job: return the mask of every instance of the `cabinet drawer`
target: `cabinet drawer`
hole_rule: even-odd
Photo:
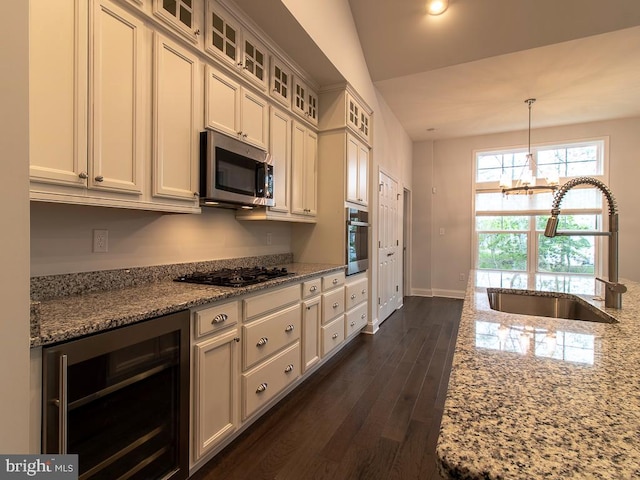
[[[244,300],[244,319],[248,320],[258,316],[283,307],[290,304],[300,301],[300,284],[296,284],[291,286],[283,288],[263,294],[250,297]]]
[[[334,273],[322,277],[322,285],[323,291],[325,291],[344,284],[345,282],[345,275],[344,271],[340,272]]]
[[[239,309],[239,301],[232,302],[214,306],[194,312],[195,324],[195,332],[196,338],[198,338],[234,325],[237,323],[240,316]]]
[[[340,288],[324,294],[322,296],[322,323],[325,324],[340,314],[344,313],[344,287],[340,287]]]
[[[367,319],[368,303],[363,303],[350,311],[345,315],[345,337],[348,337],[353,334],[360,331],[367,323]]]
[[[321,287],[321,278],[316,278],[303,283],[302,292],[303,299],[309,298],[316,295],[320,293]]]
[[[300,364],[300,343],[296,343],[260,366],[242,375],[243,409],[243,421],[250,416],[300,376],[301,371]]]
[[[343,342],[345,330],[344,323],[344,316],[340,316],[339,318],[327,325],[321,327],[322,333],[322,356],[324,356]]]
[[[242,327],[243,335],[243,369],[249,368],[285,346],[300,338],[301,324],[301,306],[298,304],[287,309]]]
[[[348,310],[360,303],[366,301],[368,298],[367,279],[365,278],[345,287],[345,308]]]

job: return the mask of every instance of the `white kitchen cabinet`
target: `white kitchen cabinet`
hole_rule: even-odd
[[[359,332],[367,325],[368,319],[369,296],[368,291],[368,279],[366,273],[359,274],[347,277],[345,289],[345,338],[349,338]]]
[[[48,198],[47,193],[60,196],[66,192],[42,188],[40,183],[122,193],[129,195],[141,195],[143,186],[144,126],[144,107],[143,72],[145,56],[144,23],[120,7],[105,0],[95,3],[92,12],[87,11],[86,2],[78,0],[52,2],[38,1],[33,4],[30,22],[31,43],[30,128],[31,133],[30,173],[35,198]],[[88,38],[92,38],[91,47],[92,64],[88,64]],[[90,196],[77,190],[70,195]],[[89,13],[93,21],[89,24]]]
[[[198,44],[201,37],[202,15],[204,11],[204,0],[153,0],[153,14],[174,30],[194,44]]]
[[[357,101],[352,94],[348,93],[346,94],[347,110],[347,124],[369,144],[371,139],[371,115],[368,110]]]
[[[268,63],[269,54],[265,46],[247,30],[242,28],[238,19],[230,12],[214,0],[207,0],[205,30],[205,50],[224,62],[262,90],[266,90],[269,76]]]
[[[321,354],[323,357],[341,345],[345,337],[344,317],[345,295],[345,276],[344,272],[337,272],[322,277],[321,314],[321,327],[320,331],[321,343]]]
[[[292,110],[306,120],[317,126],[319,113],[318,106],[318,94],[310,88],[304,81],[296,76],[293,83],[294,87],[293,91],[292,106]]]
[[[206,126],[266,150],[268,142],[269,122],[269,106],[267,100],[246,88],[233,78],[208,64],[206,68],[205,103],[205,122]]]
[[[89,150],[91,154],[88,175],[88,188],[122,192],[138,195],[142,194],[145,131],[144,102],[146,90],[144,86],[145,44],[145,27],[143,21],[107,0],[95,2],[92,29],[89,34],[92,39],[92,50],[89,80],[91,86],[89,116]]]
[[[346,166],[347,170],[346,183],[347,187],[346,194],[347,201],[360,204],[366,206],[368,205],[368,181],[369,159],[369,148],[352,134],[347,133],[346,137],[347,147],[347,159]]]
[[[274,181],[274,199],[275,203],[273,207],[267,209],[273,212],[290,213],[291,183],[291,170],[292,120],[290,116],[278,109],[271,107],[270,116],[270,133],[269,152],[272,156]]]
[[[285,64],[285,63],[275,56],[271,56],[270,63],[270,85],[269,92],[272,97],[286,107],[291,108],[291,103],[293,88],[293,75],[290,69]]]
[[[305,372],[316,364],[320,359],[321,308],[320,295],[314,297],[306,300],[302,304],[302,325],[303,335],[302,350],[303,360],[302,365]]]
[[[198,460],[238,428],[238,376],[237,372],[238,354],[238,332],[234,329],[200,342],[196,343],[193,350],[194,356],[194,376],[195,386],[194,409],[194,442],[193,461]]]
[[[373,112],[364,101],[350,85],[347,84],[342,86],[338,86],[324,90],[321,95],[321,99],[323,107],[319,117],[319,126],[320,130],[329,130],[343,128],[347,128],[369,147],[372,147],[372,126]]]
[[[317,212],[317,162],[318,164],[317,134],[311,129],[294,120],[293,127],[292,152],[292,188],[291,211],[295,214],[307,216],[315,216]]]
[[[88,56],[88,3],[84,0],[32,0],[30,12],[30,72],[29,92],[30,152],[30,182],[39,182],[85,188],[87,184],[87,122],[88,88],[87,64]]]
[[[154,196],[175,199],[182,199],[197,206],[199,163],[199,139],[202,83],[198,58],[194,54],[155,32],[153,80],[153,166],[152,175]]]

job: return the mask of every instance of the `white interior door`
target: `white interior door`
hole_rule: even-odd
[[[378,309],[378,316],[380,323],[391,314],[401,302],[398,303],[400,271],[402,267],[399,251],[398,206],[398,183],[380,171],[379,180],[379,212],[378,224],[379,228],[378,237],[379,243],[378,248]]]

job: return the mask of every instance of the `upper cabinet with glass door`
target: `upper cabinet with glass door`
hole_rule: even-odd
[[[267,90],[269,72],[268,67],[268,53],[265,46],[246,30],[242,28],[234,16],[214,0],[207,0],[206,9],[205,32],[205,50],[234,68],[240,70],[241,74],[262,90]]]
[[[194,44],[198,44],[201,37],[202,14],[204,10],[204,0],[153,0],[153,14],[172,27],[184,37],[190,40]]]
[[[318,122],[318,94],[313,90],[299,78],[295,76],[292,103],[292,110],[306,120],[315,126]]]
[[[270,60],[271,69],[270,82],[270,87],[269,92],[271,96],[287,108],[291,107],[293,87],[293,75],[290,69],[279,58],[272,56]]]

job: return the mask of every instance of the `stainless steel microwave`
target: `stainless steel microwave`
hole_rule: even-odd
[[[274,206],[273,187],[273,168],[271,156],[266,152],[239,140],[211,130],[200,133],[200,201],[201,205],[241,207],[239,206]]]

